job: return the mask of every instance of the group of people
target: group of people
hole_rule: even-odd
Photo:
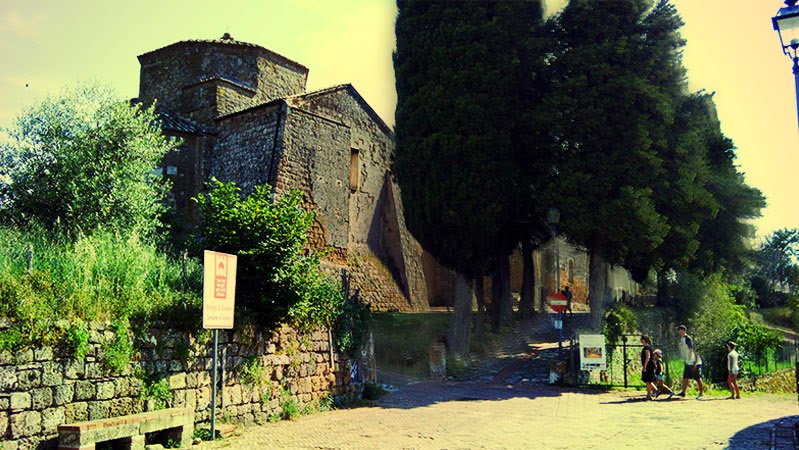
[[[641,336],[641,343],[643,347],[641,352],[642,378],[646,385],[647,391],[646,400],[653,400],[658,397],[661,392],[667,392],[669,400],[672,396],[685,397],[690,380],[695,380],[699,391],[697,399],[703,398],[704,388],[701,375],[703,361],[695,349],[693,339],[688,335],[686,326],[682,325],[675,328],[680,338],[678,346],[681,359],[685,362],[682,378],[682,388],[680,393],[675,393],[665,382],[665,370],[662,349],[653,349],[651,339],[647,336]],[[737,380],[739,369],[739,354],[735,349],[737,345],[731,341],[726,344],[728,353],[726,358],[728,374],[727,383],[731,393],[730,399],[740,399],[740,391]]]

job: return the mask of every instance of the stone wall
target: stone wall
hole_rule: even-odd
[[[286,119],[283,138],[284,150],[280,161],[277,178],[276,195],[281,195],[295,188],[301,190],[309,207],[315,211],[321,226],[326,232],[326,245],[345,250],[348,245],[349,215],[349,200],[350,130],[347,126],[324,117],[294,108],[289,108]]]
[[[252,192],[255,186],[267,183],[274,185],[281,152],[282,128],[285,121],[286,108],[282,101],[260,107],[226,117],[219,121],[218,126],[220,131],[213,149],[207,153],[208,177],[213,176],[224,182],[235,181],[245,194]]]
[[[156,99],[171,109],[185,114],[190,118],[207,123],[222,114],[243,109],[279,98],[304,93],[308,69],[301,65],[262,47],[229,39],[230,40],[184,41],[138,56],[141,65],[139,98],[146,103]]]
[[[90,340],[85,358],[77,360],[65,346],[48,346],[11,353],[0,352],[0,440],[4,449],[56,448],[57,425],[131,414],[156,408],[156,401],[145,398],[146,387],[156,380],[166,380],[169,386],[169,399],[164,406],[193,408],[196,423],[209,422],[212,391],[212,332],[206,331],[199,336],[170,329],[151,329],[135,338],[135,346],[138,350],[135,361],[121,373],[114,373],[105,367],[105,354],[114,337],[109,324],[93,323],[90,327]],[[300,409],[313,406],[330,394],[340,395],[353,393],[347,361],[339,361],[331,349],[327,331],[302,334],[285,327],[275,332],[262,332],[249,325],[235,331],[219,330],[220,373],[217,403],[217,420],[239,423],[262,423],[281,412],[283,403],[291,401]],[[251,368],[249,377],[244,376],[244,366]]]

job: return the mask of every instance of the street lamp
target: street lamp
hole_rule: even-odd
[[[799,115],[799,57],[796,50],[799,49],[799,8],[796,4],[798,0],[785,0],[787,6],[780,9],[772,19],[773,28],[778,32],[782,49],[785,55],[791,58],[793,62],[793,72],[795,79],[795,85],[797,109]]]

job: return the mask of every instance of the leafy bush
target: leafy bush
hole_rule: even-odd
[[[306,247],[308,231],[316,215],[304,209],[301,203],[301,191],[295,190],[272,201],[271,187],[267,185],[256,186],[253,192],[242,198],[241,189],[232,182],[224,183],[214,179],[208,186],[209,192],[196,197],[203,219],[197,242],[204,248],[238,255],[237,292],[237,317],[253,318],[262,325],[272,326],[286,319],[303,331],[323,326],[333,326],[341,316],[345,322],[350,316],[343,308],[343,295],[336,281],[320,270],[321,253],[309,251]],[[345,349],[352,347],[356,339],[350,334],[342,334]]]
[[[130,326],[126,319],[116,319],[112,324],[113,340],[106,346],[104,356],[102,360],[103,365],[108,369],[114,372],[119,373],[123,372],[130,364],[134,356],[134,351]]]
[[[67,333],[67,344],[72,351],[74,356],[79,359],[83,359],[85,357],[88,350],[88,345],[90,334],[87,326],[84,321],[78,320],[69,326]]]
[[[172,390],[167,379],[165,378],[158,379],[146,379],[142,390],[140,396],[141,399],[154,401],[156,409],[165,409],[172,399]]]
[[[638,321],[635,312],[627,306],[621,303],[616,303],[612,308],[607,311],[603,328],[603,332],[608,343],[612,344],[619,343],[623,335],[627,333],[632,333],[636,331],[638,327]]]
[[[46,98],[20,115],[9,132],[11,139],[0,142],[0,221],[26,227],[31,224],[47,227],[69,236],[89,234],[101,226],[118,230],[135,230],[149,237],[154,235],[161,226],[160,218],[165,209],[163,200],[169,186],[149,174],[167,153],[174,150],[178,144],[162,135],[153,107],[146,109],[117,98],[108,88],[91,84],[84,84],[64,91],[61,95]]]

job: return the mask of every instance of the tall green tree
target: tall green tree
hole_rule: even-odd
[[[497,294],[506,296],[500,285],[507,271],[507,257],[519,237],[514,233],[517,213],[516,190],[520,184],[520,170],[517,163],[519,130],[523,119],[520,115],[525,97],[518,81],[531,73],[532,62],[527,47],[531,28],[541,21],[541,2],[444,2],[399,0],[396,27],[397,47],[394,57],[398,98],[396,117],[396,135],[397,149],[394,170],[401,189],[409,228],[424,246],[441,262],[469,279],[481,276],[492,268],[499,269],[494,284]],[[455,289],[463,294],[456,301],[456,316],[450,329],[457,330],[450,338],[450,346],[465,352],[468,340],[468,317],[471,307],[470,290]],[[509,321],[508,302],[493,300],[495,312],[500,307],[499,323]]]
[[[48,97],[28,109],[16,119],[14,126],[7,132],[11,138],[0,143],[0,220],[20,225],[34,223],[72,235],[82,232],[90,232],[100,226],[125,230],[134,229],[152,236],[161,225],[160,218],[165,209],[163,200],[168,186],[150,174],[166,154],[176,148],[176,143],[166,138],[158,127],[153,109],[130,104],[117,98],[109,88],[93,84],[84,84],[66,90],[60,95]]]
[[[610,2],[573,0],[552,21],[558,44],[553,53],[553,86],[545,101],[552,114],[551,130],[556,139],[556,149],[561,157],[556,167],[560,181],[550,188],[551,202],[562,211],[560,228],[568,238],[589,250],[589,297],[593,324],[598,325],[611,298],[607,285],[606,263],[622,263],[627,255],[647,253],[660,246],[670,229],[656,206],[654,187],[664,170],[662,152],[674,115],[674,105],[669,92],[651,79],[657,51],[647,41],[649,2],[644,0],[622,0]]]
[[[795,292],[799,288],[796,284],[799,279],[799,240],[799,229],[790,229],[786,228],[775,231],[767,237],[755,254],[755,274],[766,281],[768,292],[762,293],[767,295],[780,287],[789,287],[790,292]]]

